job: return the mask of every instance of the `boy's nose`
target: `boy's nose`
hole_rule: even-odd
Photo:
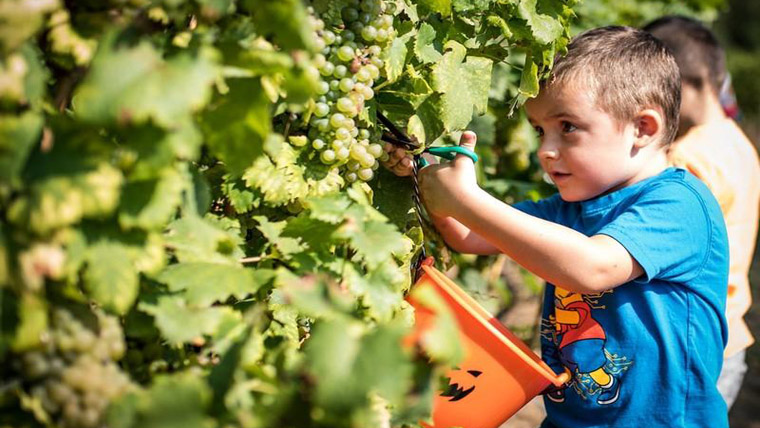
[[[546,141],[542,142],[538,149],[537,154],[540,160],[555,160],[559,157],[559,153],[556,145],[550,143]]]

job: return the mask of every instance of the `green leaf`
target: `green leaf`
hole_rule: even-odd
[[[368,315],[376,320],[383,322],[389,322],[403,303],[403,289],[408,287],[407,278],[399,269],[394,262],[379,264],[375,269],[365,273],[349,267],[344,270],[344,275],[350,290],[357,296],[361,297],[363,305],[367,307]]]
[[[176,292],[185,291],[182,295],[189,305],[208,306],[215,302],[223,302],[230,297],[241,299],[248,295],[256,292],[262,284],[256,282],[252,269],[229,265],[209,263],[181,263],[169,266],[160,273],[156,279],[168,286],[169,290]]]
[[[311,217],[328,223],[335,224],[342,222],[345,217],[345,213],[347,209],[351,204],[350,200],[344,196],[339,194],[326,195],[328,196],[310,198],[306,200],[304,205],[310,212]]]
[[[105,163],[101,163],[92,169],[74,159],[66,159],[62,162],[72,162],[72,171],[68,174],[51,176],[34,183],[31,187],[29,195],[16,200],[9,209],[8,217],[11,222],[18,225],[27,225],[36,233],[45,234],[57,228],[79,222],[82,218],[102,218],[112,213],[118,205],[123,176],[119,170]]]
[[[434,361],[445,362],[451,365],[455,365],[462,361],[464,354],[464,350],[460,341],[459,325],[455,317],[441,296],[437,294],[435,290],[430,287],[417,287],[412,289],[410,296],[421,306],[427,308],[435,313],[433,325],[423,333],[420,338],[421,344],[427,353]]]
[[[440,13],[442,17],[448,17],[451,13],[451,0],[419,0],[417,3],[427,8],[431,11],[436,13]]]
[[[442,94],[441,100],[442,104],[443,124],[447,130],[463,129],[470,121],[474,112],[482,115],[487,107],[491,75],[492,63],[490,59],[469,56],[465,61],[466,48],[455,41],[449,41],[445,47],[447,51],[439,63],[433,67],[433,88]]]
[[[166,239],[168,246],[174,250],[174,254],[181,263],[203,262],[227,264],[238,264],[238,260],[243,257],[243,253],[240,249],[241,241],[239,236],[219,228],[205,220],[194,216],[189,216],[170,223]]]
[[[401,329],[390,326],[383,326],[365,334],[359,326],[340,319],[336,319],[320,323],[315,326],[313,334],[306,346],[306,353],[310,371],[316,382],[316,398],[318,403],[334,411],[343,411],[366,404],[372,390],[392,403],[398,403],[409,386],[408,380],[411,373],[411,367],[399,343],[403,333]]]
[[[341,237],[349,240],[351,246],[357,253],[368,265],[373,267],[385,262],[389,259],[396,253],[403,253],[406,248],[402,234],[398,231],[394,225],[381,221],[372,220],[368,221],[361,220],[357,221],[357,217],[352,217],[336,231],[337,235]]]
[[[303,251],[307,248],[301,243],[301,238],[286,237],[281,234],[287,225],[288,221],[270,222],[265,216],[255,216],[252,218],[259,223],[258,229],[260,230],[269,243],[275,247],[279,252],[281,254],[286,257]]]
[[[47,333],[48,329],[47,302],[42,299],[38,296],[28,292],[21,295],[18,301],[18,310],[19,317],[14,336],[9,346],[16,352],[20,352],[41,346],[41,339]],[[4,345],[0,345],[0,350],[6,347]]]
[[[9,186],[15,187],[19,185],[19,176],[34,145],[39,142],[43,124],[42,116],[34,112],[28,111],[18,116],[0,116],[0,189]],[[11,189],[3,189],[4,193]]]
[[[301,0],[245,0],[241,5],[252,14],[257,29],[262,35],[272,36],[277,45],[287,50],[302,49],[311,50],[313,46],[314,35],[313,35],[306,10]]]
[[[182,191],[188,187],[185,177],[174,169],[165,169],[160,179],[128,182],[124,188],[120,207],[119,222],[125,228],[162,229],[171,220],[182,200]]]
[[[532,50],[526,55],[524,67],[521,76],[519,90],[520,95],[526,98],[532,98],[538,95],[539,89],[538,66],[533,60]]]
[[[202,116],[202,127],[209,149],[224,162],[230,172],[235,176],[239,176],[263,153],[263,144],[271,129],[271,103],[262,88],[260,79],[233,79],[228,82],[230,89],[226,95],[220,95]]]
[[[436,32],[433,26],[427,23],[422,23],[418,32],[414,44],[414,52],[418,59],[424,63],[434,63],[441,59],[442,55],[436,48],[434,43],[436,38]]]
[[[309,188],[304,176],[304,166],[298,162],[296,153],[291,146],[283,141],[280,135],[269,137],[267,145],[276,146],[276,150],[272,150],[269,156],[261,156],[254,162],[253,166],[247,169],[243,177],[248,186],[260,190],[264,196],[264,201],[273,206],[280,206],[303,198],[309,194]]]
[[[142,302],[138,305],[139,309],[153,316],[157,327],[161,332],[163,337],[173,344],[187,343],[205,335],[212,336],[223,323],[241,321],[240,313],[227,306],[201,307],[189,305],[180,296],[160,296],[155,303]]]
[[[373,205],[394,224],[401,230],[405,230],[410,217],[410,211],[414,206],[413,193],[414,195],[412,178],[406,177],[399,177],[389,171],[384,169],[378,172],[378,178],[373,182],[374,198]]]
[[[134,47],[118,47],[115,42],[115,38],[112,33],[101,42],[88,75],[76,92],[73,101],[73,106],[79,117],[85,120],[100,123],[116,121],[142,123],[152,119],[155,123],[168,128],[187,118],[193,112],[198,110],[206,104],[211,94],[211,85],[218,74],[213,51],[201,51],[196,57],[184,52],[166,60],[146,41]]]
[[[0,35],[0,51],[4,54],[15,49],[30,38],[41,28],[45,21],[47,14],[60,7],[58,1],[51,1],[29,2],[21,0],[13,0],[0,3]]]
[[[564,29],[561,23],[550,16],[538,13],[536,6],[537,0],[520,0],[518,7],[518,15],[527,22],[536,41],[541,44],[547,44],[551,43],[563,35]]]
[[[402,74],[406,63],[407,50],[408,52],[407,44],[414,34],[413,30],[406,33],[393,39],[390,46],[383,51],[382,56],[388,81],[393,82],[397,80]]]
[[[88,248],[86,257],[87,265],[84,275],[84,285],[88,295],[97,303],[105,309],[120,315],[125,314],[132,306],[137,296],[139,288],[139,278],[130,253],[124,246],[114,243],[98,243]]]
[[[211,390],[200,374],[193,371],[186,371],[168,375],[164,374],[156,376],[150,389],[127,395],[110,407],[107,414],[108,426],[115,428],[212,428],[217,426],[215,422],[206,415],[206,410],[210,404]]]

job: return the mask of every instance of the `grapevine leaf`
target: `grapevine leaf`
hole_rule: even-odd
[[[486,58],[469,56],[465,61],[466,47],[454,41],[449,41],[445,47],[447,51],[439,63],[433,67],[433,88],[442,94],[442,119],[444,126],[447,130],[463,129],[471,120],[473,112],[480,114],[484,112],[487,106],[491,77],[492,61]]]
[[[174,251],[175,256],[181,263],[202,262],[229,264],[237,264],[243,253],[239,247],[241,243],[239,236],[221,229],[203,219],[193,216],[189,216],[170,223],[166,239],[167,243]]]
[[[314,37],[311,26],[307,20],[308,16],[302,0],[245,0],[241,5],[252,14],[257,30],[263,35],[271,35],[280,47],[287,50],[302,49],[311,50],[314,46]]]
[[[406,61],[407,51],[408,51],[407,44],[414,34],[413,30],[397,37],[392,41],[390,46],[383,51],[382,58],[385,62],[385,69],[388,81],[393,83],[402,75]]]
[[[373,186],[375,197],[373,203],[374,206],[401,230],[405,230],[410,216],[410,211],[414,207],[413,198],[413,187],[410,178],[406,177],[399,177],[385,169],[379,172],[377,180],[373,182]]]
[[[397,403],[408,387],[408,378],[411,374],[411,367],[402,348],[398,345],[402,336],[402,330],[394,326],[383,326],[365,334],[356,326],[347,321],[337,319],[318,323],[306,347],[310,371],[316,380],[316,398],[318,403],[334,411],[340,411],[367,403],[369,391],[375,391],[390,402]]]
[[[210,97],[212,84],[218,73],[212,51],[203,51],[195,57],[182,53],[166,61],[147,41],[131,48],[116,46],[113,35],[109,35],[101,42],[88,76],[76,92],[73,102],[78,116],[85,120],[100,123],[111,121],[143,123],[149,119],[162,126],[170,127],[183,120],[191,113],[204,106]]]
[[[44,234],[54,229],[78,222],[84,218],[102,218],[113,212],[118,204],[123,177],[120,171],[106,163],[101,163],[94,169],[87,169],[87,166],[79,164],[76,159],[66,159],[67,162],[71,162],[73,171],[68,174],[56,175],[40,180],[32,185],[28,196],[17,199],[9,209],[8,217],[14,224],[27,224],[35,233]]]
[[[524,98],[530,98],[534,97],[539,93],[538,65],[533,60],[532,52],[526,55],[525,64],[521,76],[519,90],[520,95]]]
[[[548,44],[560,37],[563,33],[564,29],[561,23],[550,16],[538,13],[536,6],[537,0],[520,0],[518,7],[518,15],[527,22],[531,29],[533,35],[538,43],[543,44]]]
[[[403,240],[403,235],[392,225],[383,221],[377,221],[373,220],[367,221],[359,220],[359,216],[352,216],[336,231],[337,235],[341,237],[349,240],[351,246],[363,260],[365,260],[369,266],[373,267],[388,260],[396,253],[403,253],[406,247]]]
[[[139,309],[154,316],[156,325],[167,340],[175,344],[186,343],[203,336],[214,334],[219,326],[226,322],[241,321],[240,313],[227,306],[200,307],[189,305],[180,296],[160,296],[155,303],[144,302],[139,304]]]
[[[277,147],[269,156],[261,156],[255,161],[253,166],[247,169],[243,176],[247,186],[260,190],[264,196],[264,201],[273,206],[280,206],[305,197],[309,191],[308,185],[304,177],[304,167],[297,162],[297,155],[290,145],[283,142],[282,136],[271,136],[266,145],[273,145]]]
[[[435,13],[440,13],[442,17],[448,17],[451,13],[451,0],[421,0],[417,3],[427,8],[431,11]]]
[[[235,212],[240,214],[250,211],[255,205],[255,194],[245,187],[243,180],[234,180],[227,176],[221,186],[222,191],[228,199]]]
[[[84,284],[88,294],[92,299],[106,310],[122,315],[128,311],[136,299],[139,288],[139,278],[131,257],[129,250],[120,244],[103,242],[96,244],[88,248],[86,257],[87,265],[84,276]]]
[[[496,1],[494,0],[452,0],[452,5],[455,12],[458,12],[479,11],[489,10],[490,4]]]
[[[418,304],[431,310],[435,313],[433,325],[418,338],[422,346],[430,357],[437,361],[446,362],[452,365],[458,364],[463,358],[463,350],[459,338],[458,323],[454,315],[440,296],[431,287],[418,287],[411,290],[411,296]]]
[[[3,24],[0,27],[0,50],[4,53],[12,51],[36,33],[41,28],[45,21],[45,15],[60,7],[58,1],[25,2],[25,1],[18,0],[16,1],[4,1],[0,6],[0,20]]]
[[[365,274],[352,268],[345,269],[345,277],[351,292],[362,298],[363,303],[367,308],[369,315],[374,319],[386,322],[391,320],[395,311],[399,308],[403,300],[402,290],[406,283],[406,278],[395,265],[395,263],[383,263]]]
[[[436,48],[434,42],[435,42],[436,34],[435,29],[429,23],[422,23],[418,32],[414,44],[414,52],[418,59],[424,63],[433,63],[438,61],[443,56]]]
[[[20,352],[40,346],[40,341],[48,329],[48,325],[47,306],[46,302],[39,297],[31,293],[24,293],[18,301],[18,322],[13,339],[10,344],[11,348],[16,352]],[[0,350],[6,346],[1,345]]]
[[[255,293],[261,285],[257,282],[252,270],[237,266],[209,263],[182,263],[168,266],[155,279],[166,284],[170,290],[175,292],[184,291],[183,297],[190,305],[207,306],[217,301],[223,302],[230,297],[241,299],[249,294]]]
[[[310,216],[316,219],[333,224],[337,224],[343,221],[347,208],[351,205],[351,201],[339,194],[334,194],[321,197],[310,198],[305,201],[305,208],[310,210]]]
[[[318,257],[324,255],[330,258],[334,258],[334,253],[333,248],[336,242],[334,234],[336,226],[333,224],[318,220],[307,215],[299,215],[298,217],[292,218],[288,221],[286,226],[282,233],[283,237],[295,238],[305,244],[310,255]]]
[[[202,377],[190,371],[168,375],[157,375],[149,389],[130,394],[113,404],[108,412],[108,426],[115,428],[212,428],[217,425],[204,414],[210,403],[211,393],[209,387]]]
[[[0,188],[10,185],[15,187],[19,185],[19,175],[35,143],[39,141],[43,123],[42,117],[34,112],[29,111],[17,116],[0,116],[0,184]],[[2,189],[6,192],[10,189]]]
[[[252,165],[255,159],[261,155],[264,141],[271,128],[270,102],[267,98],[262,88],[260,79],[234,79],[227,83],[231,89],[225,96],[218,96],[212,106],[202,115],[202,126],[207,143],[211,151],[222,160],[233,175],[239,176],[244,170]]]
[[[285,257],[304,251],[307,248],[301,243],[301,239],[297,238],[282,236],[282,232],[287,225],[287,221],[271,222],[264,216],[254,216],[253,219],[257,221],[259,224],[258,228],[269,242]]]
[[[128,182],[124,188],[122,198],[119,217],[120,224],[127,229],[137,227],[145,229],[162,229],[173,216],[181,202],[182,192],[188,185],[182,175],[173,169],[166,169],[161,179]]]

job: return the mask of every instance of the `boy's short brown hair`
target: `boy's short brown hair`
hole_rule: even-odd
[[[570,85],[580,83],[592,93],[593,98],[599,107],[620,121],[630,121],[639,110],[646,108],[657,108],[663,113],[665,122],[662,143],[666,145],[671,143],[675,137],[678,129],[681,84],[678,66],[673,57],[663,43],[647,32],[630,27],[608,26],[587,31],[574,37],[570,44],[566,55],[557,57],[549,79],[544,85]]]

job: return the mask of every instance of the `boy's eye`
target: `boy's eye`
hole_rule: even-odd
[[[564,133],[568,133],[572,132],[577,129],[576,126],[575,126],[569,122],[565,121],[564,120],[561,124],[562,126],[562,130]]]
[[[542,128],[539,126],[534,126],[534,129],[540,138],[541,137],[545,134],[544,133],[543,128]]]

